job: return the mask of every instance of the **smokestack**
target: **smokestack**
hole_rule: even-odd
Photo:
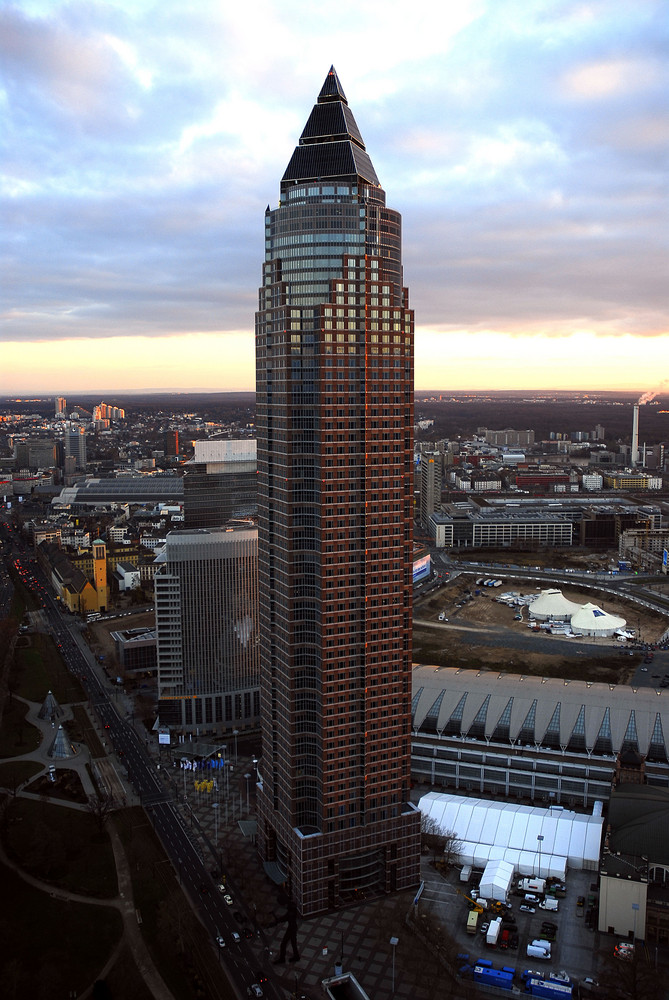
[[[633,409],[633,423],[631,449],[631,465],[635,467],[638,463],[639,454],[638,451],[638,432],[639,410],[639,403],[635,403]]]

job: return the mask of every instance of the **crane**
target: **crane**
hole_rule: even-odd
[[[470,909],[474,909],[476,912],[481,913],[485,912],[485,907],[479,902],[474,900],[461,890],[457,888],[456,892],[460,895],[464,897],[470,904]]]

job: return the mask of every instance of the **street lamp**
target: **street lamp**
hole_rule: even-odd
[[[633,903],[632,906],[634,916],[633,939],[633,946],[635,946],[636,936],[637,918],[637,914],[640,908],[638,903]]]
[[[239,734],[239,732],[237,729],[233,730],[233,734],[235,743],[235,765],[238,761],[238,757],[237,738]]]
[[[246,781],[246,797],[247,815],[250,811],[249,794],[249,782],[251,777],[251,773],[245,773],[244,777]]]
[[[395,953],[396,947],[398,943],[398,937],[392,936],[389,942],[391,946],[392,950],[392,996],[395,992]]]
[[[215,827],[215,845],[218,846],[218,819],[217,821],[219,804],[220,803],[216,802],[211,805],[214,811]]]
[[[537,837],[538,844],[539,860],[539,866],[538,877],[541,878],[541,846],[544,839],[543,835],[539,834]]]

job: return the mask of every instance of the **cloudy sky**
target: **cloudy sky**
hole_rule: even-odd
[[[336,68],[390,204],[403,213],[405,278],[416,315],[416,388],[653,388],[669,371],[667,232],[668,69],[666,0],[368,0],[327,5],[308,0],[107,0],[0,0],[0,254],[0,393],[149,388],[233,389],[254,387],[253,318],[262,268],[264,206],[277,204],[279,181],[331,63]]]

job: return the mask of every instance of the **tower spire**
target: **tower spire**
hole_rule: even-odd
[[[334,66],[332,65],[326,77],[318,97],[318,103],[321,104],[333,101],[341,101],[345,104],[348,104],[347,100]]]
[[[295,183],[312,179],[322,179],[338,176],[356,176],[379,187],[379,181],[366,149],[365,144],[334,67],[331,67],[290,161],[282,179],[283,182]]]

